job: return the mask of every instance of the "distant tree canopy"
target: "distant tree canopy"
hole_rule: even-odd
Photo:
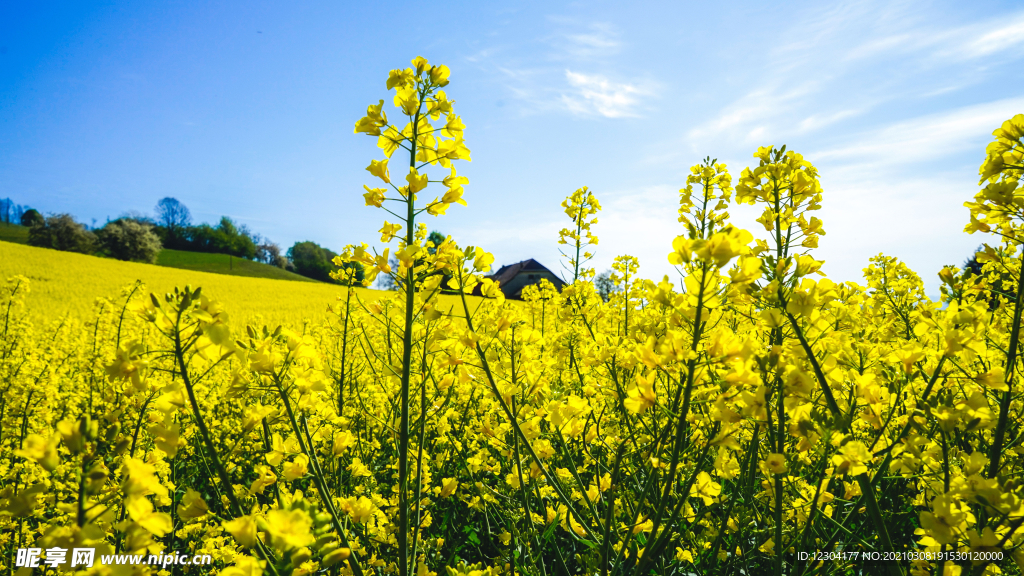
[[[594,281],[594,285],[600,297],[606,302],[610,299],[611,295],[619,289],[611,280],[612,270],[607,270],[596,276]]]
[[[154,263],[162,248],[159,237],[153,232],[152,224],[132,218],[122,218],[106,224],[97,234],[100,246],[111,256],[120,260]]]
[[[256,258],[256,246],[251,234],[244,226],[239,227],[227,216],[221,218],[219,223],[215,228],[207,224],[202,224],[188,228],[188,233],[184,245],[185,249],[200,252],[222,253],[252,260]]]
[[[376,277],[375,286],[376,289],[381,290],[397,291],[401,288],[401,284],[395,280],[391,273],[380,272]],[[398,270],[399,264],[397,257],[392,255],[389,260],[389,265],[393,272]]]
[[[1012,304],[1016,302],[1017,296],[1013,286],[1017,283],[1007,272],[1003,271],[995,274],[990,274],[986,280],[988,289],[991,294],[989,310],[997,309],[1001,299]],[[962,268],[964,277],[979,276],[983,273],[984,264],[978,260],[978,254],[982,252],[986,246],[982,245],[963,263]]]
[[[330,250],[310,241],[296,243],[288,250],[287,255],[293,266],[295,272],[306,277],[327,282],[336,282],[330,277],[330,273],[335,271],[339,268],[334,265],[332,261],[336,254]]]
[[[172,244],[179,240],[185,240],[186,232],[191,223],[191,215],[189,209],[177,199],[170,197],[165,197],[156,204],[156,222],[163,230],[165,235],[164,239],[166,244]]]
[[[86,229],[84,225],[75,221],[70,214],[57,214],[45,218],[42,222],[35,225],[29,230],[29,245],[65,251],[85,253],[93,253],[97,248],[97,238],[95,234]]]
[[[160,200],[156,207],[155,231],[165,248],[201,252],[226,254],[251,260],[255,260],[284,268],[287,262],[280,254],[280,247],[251,232],[244,226],[240,226],[225,215],[215,227],[205,223],[191,226],[191,214],[188,208],[175,198],[167,197]]]
[[[427,238],[428,241],[434,244],[434,247],[428,249],[428,253],[432,254],[436,253],[436,247],[445,241],[447,237],[442,233],[436,230],[431,232]]]
[[[288,264],[288,260],[276,243],[270,241],[269,239],[257,237],[253,239],[256,243],[256,260],[260,262],[282,268],[286,268]]]
[[[156,205],[154,218],[138,212],[128,212],[96,231],[91,231],[68,214],[58,214],[45,217],[36,210],[15,204],[9,199],[0,199],[0,222],[19,222],[29,228],[29,243],[36,246],[87,253],[98,252],[122,260],[154,262],[163,248],[199,252],[226,254],[292,270],[304,276],[321,281],[339,283],[329,275],[339,269],[332,261],[336,253],[313,242],[298,242],[284,254],[279,245],[224,216],[216,225],[203,224],[193,225],[189,208],[173,197],[164,197]],[[355,270],[355,282],[362,283],[366,275],[361,264],[351,263],[344,266]],[[437,245],[446,238],[436,231],[428,238]]]
[[[22,226],[31,227],[44,223],[45,219],[37,210],[30,208],[23,213],[20,218],[20,222]]]

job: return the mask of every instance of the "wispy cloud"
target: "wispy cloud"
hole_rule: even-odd
[[[901,258],[922,276],[931,295],[936,296],[938,281],[934,275],[944,265],[962,263],[977,245],[989,239],[984,235],[967,235],[961,231],[968,218],[967,210],[961,205],[977,191],[977,176],[974,169],[980,161],[991,132],[1005,120],[1024,108],[1024,98],[1012,98],[966,106],[889,123],[856,133],[840,144],[806,152],[808,159],[821,169],[825,200],[821,215],[828,234],[823,240],[818,254],[828,262],[826,270],[838,280],[857,280],[869,257],[881,252]]]
[[[802,132],[814,131],[826,127],[842,120],[862,114],[866,110],[862,109],[849,109],[831,113],[813,114],[800,121],[798,125],[798,130]]]
[[[610,118],[616,118],[638,116],[637,109],[641,97],[648,91],[635,84],[614,82],[601,75],[590,75],[566,70],[565,75],[570,89],[560,97],[562,102],[570,112],[583,116],[598,115]]]
[[[766,52],[763,65],[739,79],[745,90],[724,99],[674,142],[675,155],[716,151],[718,155],[748,157],[753,145],[789,143],[821,169],[825,198],[821,216],[829,233],[822,241],[817,255],[827,260],[826,271],[837,280],[857,280],[869,257],[882,251],[905,259],[924,278],[930,294],[937,291],[936,271],[946,264],[962,262],[984,238],[960,233],[968,217],[962,203],[973,196],[977,182],[976,170],[992,131],[1008,118],[1024,110],[1024,98],[1008,87],[1002,92],[989,90],[979,97],[965,89],[992,82],[1024,57],[1024,12],[974,19],[942,20],[943,13],[918,0],[897,1],[857,0],[828,5],[798,21],[778,35],[797,39]],[[756,216],[739,207],[733,211],[734,221],[757,234]],[[663,154],[650,162],[675,161]]]
[[[742,146],[758,142],[778,131],[780,126],[787,126],[787,131],[806,131],[816,129],[854,115],[860,111],[844,110],[829,113],[823,112],[798,120],[796,114],[805,109],[802,104],[808,95],[818,90],[818,82],[813,79],[786,85],[775,82],[768,86],[752,90],[732,103],[725,106],[713,117],[688,131],[687,138],[692,146],[699,149],[705,147],[711,140],[720,141],[725,140]]]
[[[930,66],[945,65],[990,56],[1009,51],[1024,44],[1024,11],[1008,16],[1002,16],[968,24],[943,27],[922,23],[916,19],[901,20],[902,28],[886,31],[876,30],[874,34],[868,34],[865,40],[850,49],[843,58],[844,62],[888,56],[896,54],[910,55],[916,53],[922,58],[922,62]]]
[[[586,25],[583,31],[564,31],[556,35],[552,43],[556,47],[556,51],[553,55],[556,59],[571,58],[579,60],[589,60],[606,57],[616,54],[622,46],[618,33],[615,27],[608,23],[598,22],[593,22]]]
[[[861,133],[842,145],[813,153],[815,159],[850,165],[855,164],[859,170],[864,170],[864,164],[870,164],[872,169],[887,166],[903,166],[915,162],[939,160],[952,154],[977,149],[979,158],[989,134],[1005,120],[1024,109],[1024,98],[1010,98],[982,104],[968,106],[890,124]]]
[[[756,141],[782,140],[806,135],[869,113],[892,102],[932,98],[966,88],[984,79],[987,65],[978,67],[978,59],[986,58],[996,62],[1001,57],[1018,58],[1024,54],[1024,12],[967,23],[943,23],[927,18],[927,7],[916,1],[884,3],[873,0],[863,0],[827,6],[793,23],[792,31],[800,34],[779,34],[797,39],[768,50],[765,66],[747,80],[752,89],[725,104],[686,135],[691,147],[704,149],[710,142],[749,146]],[[948,117],[955,138],[957,126],[971,125],[971,117]],[[991,115],[980,109],[963,113],[984,115],[975,124],[990,120]],[[902,143],[907,138],[891,132],[881,135]],[[899,70],[892,68],[898,60]]]
[[[535,40],[544,55],[532,59],[527,65],[505,57],[505,50],[486,48],[466,57],[467,61],[480,65],[490,64],[490,69],[501,73],[500,81],[521,105],[520,111],[526,114],[562,112],[581,117],[604,118],[622,118],[639,117],[645,100],[656,95],[657,84],[641,76],[625,77],[615,72],[624,43],[617,28],[608,22],[583,22],[573,19],[551,16],[546,19],[552,29]]]
[[[962,52],[965,56],[974,57],[981,57],[1011,49],[1024,44],[1024,13],[1020,13],[1008,22],[1004,20],[1002,25],[993,30],[983,32],[964,43]],[[984,28],[987,28],[989,23],[985,23]]]

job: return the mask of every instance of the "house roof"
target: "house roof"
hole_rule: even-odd
[[[546,272],[553,277],[553,284],[560,289],[564,284],[559,277],[533,258],[509,265],[505,265],[500,268],[490,276],[491,279],[499,282],[506,297],[513,298],[517,298],[521,297],[521,289],[514,294],[508,293],[505,288],[517,276],[521,273],[530,272]]]
[[[500,268],[490,276],[494,280],[506,283],[516,277],[519,273],[526,272],[547,272],[553,275],[548,269],[538,262],[533,258],[510,265],[505,265]]]
[[[549,270],[534,259],[530,259],[509,265],[504,265],[491,275],[491,279],[504,281],[513,279],[518,273],[528,271],[546,271],[550,273]]]

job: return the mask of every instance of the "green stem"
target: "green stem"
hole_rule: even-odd
[[[567,496],[559,480],[551,473],[537,454],[522,430],[514,414],[502,396],[498,388],[483,349],[478,341],[476,345],[477,354],[488,380],[488,384],[494,396],[516,434],[522,441],[531,458],[535,461],[545,478],[565,505],[569,513],[574,517],[591,539],[598,540],[588,524],[576,509],[571,498]],[[471,316],[465,297],[465,291],[461,289],[465,284],[460,271],[460,294],[468,328],[470,332],[474,332]]]
[[[783,492],[784,488],[782,474],[774,474],[774,480],[775,504],[773,512],[775,547],[775,576],[783,576],[783,557],[785,549],[783,538],[783,526],[782,517],[784,496]],[[776,436],[778,454],[785,455],[785,419],[783,383],[777,375],[778,390],[777,399],[778,424]]]
[[[415,293],[414,267],[409,267],[406,271],[405,286],[405,327],[402,337],[403,352],[400,400],[400,414],[398,458],[399,480],[399,527],[397,538],[399,551],[399,576],[409,576],[409,507],[408,496],[410,416],[409,411],[410,387],[412,364],[412,339],[414,319]],[[409,189],[406,200],[406,246],[412,246],[415,240],[414,230],[415,210],[415,194]],[[410,142],[410,169],[415,168],[415,160],[418,132],[418,124],[425,92],[421,90],[420,103],[413,118]]]
[[[821,367],[796,318],[786,310],[786,315],[808,359],[811,364],[834,420],[844,432],[849,426],[849,420],[843,417],[842,412],[837,403]],[[872,480],[865,472],[855,477],[862,491],[862,497],[882,544],[884,550],[894,550],[889,534],[877,502]],[[889,571],[899,576],[903,574],[901,566],[897,563],[889,563]]]
[[[1005,368],[1006,388],[1000,400],[999,415],[990,454],[989,478],[994,478],[999,472],[1001,455],[1008,422],[1008,418],[1012,397],[1022,313],[1024,309],[1021,302],[1024,297],[1024,262],[1018,275],[1018,283],[1009,346]]]
[[[81,455],[81,464],[78,472],[79,478],[78,477],[79,483],[77,507],[76,522],[77,526],[82,527],[85,525],[85,488],[86,468],[88,461],[84,453]]]
[[[223,493],[227,496],[236,517],[240,517],[244,515],[242,508],[234,492],[231,480],[221,461],[213,442],[212,437],[199,408],[193,385],[184,356],[185,352],[181,338],[181,323],[184,306],[178,308],[173,333],[174,355],[178,365],[178,369],[185,385],[190,404],[207,453],[214,464],[214,468],[223,487]],[[272,559],[259,540],[257,542],[257,552],[276,576],[277,572]]]

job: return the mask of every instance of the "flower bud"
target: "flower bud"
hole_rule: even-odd
[[[314,544],[315,548],[322,550],[329,544],[335,541],[335,536],[332,534],[327,534],[318,538]],[[332,551],[335,548],[331,548]]]
[[[130,446],[130,439],[125,438],[118,442],[114,449],[114,454],[117,455],[123,454]]]
[[[77,423],[67,420],[63,420],[57,424],[57,428],[61,435],[68,449],[73,455],[80,453],[84,445],[81,422]]]
[[[110,426],[106,429],[104,437],[107,443],[112,443],[121,431],[121,427],[119,423],[115,422]]]
[[[91,480],[103,480],[109,476],[109,469],[101,462],[97,462],[89,471],[87,477]]]
[[[291,562],[293,566],[298,566],[304,563],[309,560],[311,556],[311,550],[307,547],[303,547],[299,549],[294,551],[291,556]]]
[[[89,415],[84,415],[79,418],[78,424],[78,431],[81,436],[85,438],[86,441],[91,440],[90,434],[91,428],[91,419]]]
[[[60,461],[56,451],[48,451],[39,462],[40,466],[46,471],[51,472],[59,465]]]
[[[350,555],[351,551],[349,548],[340,548],[324,557],[321,565],[324,567],[329,567],[344,560],[347,560]]]

